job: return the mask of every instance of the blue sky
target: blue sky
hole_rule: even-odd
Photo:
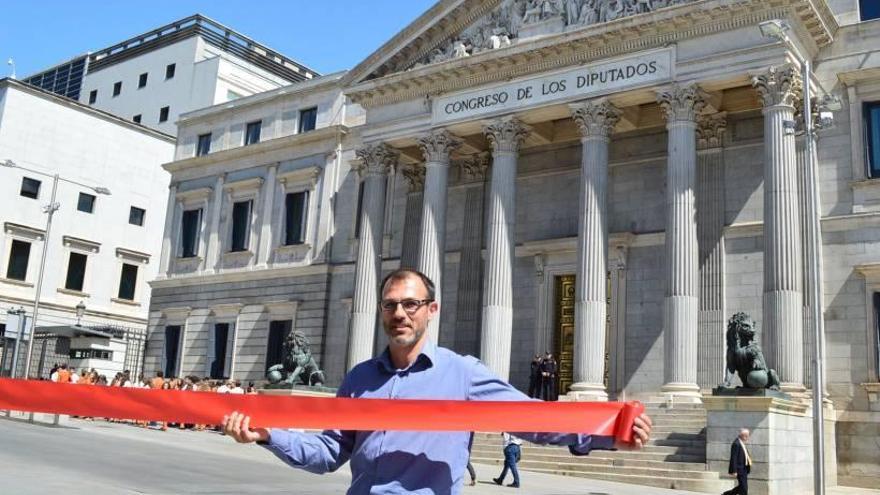
[[[201,13],[324,74],[353,67],[432,5],[436,0],[153,0],[142,1],[122,0],[83,0],[71,1],[49,0],[20,0],[3,2],[0,16],[0,78],[9,75],[8,58],[14,57],[18,77],[23,77],[86,52],[98,50],[194,13]]]

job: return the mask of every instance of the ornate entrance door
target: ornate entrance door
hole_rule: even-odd
[[[567,394],[573,382],[574,338],[576,275],[571,274],[555,276],[555,319],[553,340],[554,344],[554,353],[558,362],[558,391],[559,395]],[[607,282],[606,340],[604,362],[604,384],[607,391],[610,383],[610,372],[611,368],[610,357],[611,346],[614,341],[612,337],[613,328],[612,321],[612,287],[611,272],[608,273]]]

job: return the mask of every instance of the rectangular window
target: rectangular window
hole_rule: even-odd
[[[299,121],[298,132],[301,133],[310,131],[315,129],[316,125],[317,112],[317,108],[308,108],[300,111],[299,117]]]
[[[303,192],[290,193],[286,195],[285,202],[285,245],[292,245],[303,244],[305,241],[308,201],[308,191],[301,191]]]
[[[18,240],[12,240],[10,255],[7,271],[7,278],[15,280],[24,281],[26,280],[31,244],[27,242]]]
[[[20,196],[36,199],[38,198],[41,184],[41,181],[27,177],[23,177],[20,192]]]
[[[167,65],[165,74],[166,80],[174,78],[175,74],[176,66],[177,65],[172,63]]]
[[[196,257],[198,254],[198,249],[202,209],[196,209],[194,210],[188,210],[183,212],[181,227],[181,257],[186,258]]]
[[[291,331],[292,327],[292,321],[288,320],[271,321],[270,324],[266,356],[266,371],[273,365],[283,363],[283,345]]]
[[[177,376],[177,364],[180,340],[181,326],[177,325],[171,325],[165,327],[165,337],[162,368],[163,368],[164,376],[169,378]]]
[[[361,222],[361,215],[362,205],[364,190],[364,183],[362,180],[359,184],[358,193],[356,213],[355,224],[355,238],[360,238]]]
[[[148,73],[141,73],[139,77],[138,84],[138,88],[142,88],[146,86],[147,84],[148,77]]]
[[[260,142],[261,126],[261,121],[247,123],[244,144],[245,146],[255,144]]]
[[[211,143],[211,139],[212,135],[210,132],[206,134],[202,134],[198,136],[198,139],[196,151],[196,156],[202,156],[206,155],[210,153]]]
[[[79,195],[77,209],[79,211],[89,213],[93,213],[96,199],[96,196],[89,194],[80,192]]]
[[[134,265],[123,263],[121,273],[118,295],[118,299],[133,301],[135,297],[137,277],[138,267]]]
[[[121,94],[122,87],[122,83],[123,82],[119,81],[115,83],[114,84],[112,94],[113,98]]]
[[[145,218],[145,210],[134,206],[130,206],[129,224],[139,226],[143,226]]]
[[[138,115],[134,115],[132,119],[133,121],[134,122],[140,124],[142,120],[142,115],[140,114],[136,114]]]
[[[98,90],[91,90],[89,94],[89,98],[88,100],[89,104],[93,104],[96,103],[97,98],[98,94]]]
[[[113,351],[98,349],[69,349],[69,358],[79,360],[92,359],[97,359],[109,361],[112,361]]]
[[[79,292],[83,291],[85,273],[87,261],[87,256],[81,253],[71,252],[70,254],[67,274],[65,284],[66,289]]]
[[[864,104],[864,114],[866,134],[866,147],[868,170],[869,177],[874,178],[880,178],[880,102],[870,102]]]
[[[214,325],[213,334],[213,344],[208,348],[209,353],[208,357],[210,378],[215,379],[227,378],[226,373],[226,364],[227,344],[229,336],[230,323],[218,323]]]
[[[250,221],[252,200],[234,202],[232,213],[232,223],[231,246],[230,251],[235,252],[246,251],[248,248]]]
[[[876,0],[859,0],[860,12],[860,17],[862,21],[865,21],[880,18],[880,3]]]
[[[160,123],[165,122],[168,120],[169,116],[169,111],[171,109],[167,106],[160,108],[159,121]]]

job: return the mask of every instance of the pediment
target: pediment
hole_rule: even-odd
[[[660,47],[691,36],[748,23],[753,24],[788,11],[792,17],[800,17],[816,46],[822,46],[830,42],[837,26],[824,0],[441,0],[347,74],[345,84],[354,101],[367,105],[453,90],[462,84],[484,83],[522,75],[519,70],[512,71],[510,67],[527,64],[545,70],[638,50]]]

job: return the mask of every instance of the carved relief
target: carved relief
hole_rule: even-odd
[[[356,150],[356,155],[359,159],[360,163],[354,167],[359,173],[363,177],[371,175],[380,175],[392,173],[397,164],[399,156],[399,152],[390,146],[384,143],[369,145]]]
[[[508,117],[497,120],[484,128],[484,132],[491,144],[495,152],[517,152],[521,143],[528,135],[530,131],[530,127],[522,123],[514,117]]]
[[[467,157],[459,161],[458,162],[461,172],[462,179],[469,182],[483,181],[486,177],[490,158],[488,153],[479,153]]]
[[[433,50],[415,64],[413,68],[456,58],[466,57],[483,51],[507,47],[519,39],[539,34],[546,34],[546,31],[530,31],[521,37],[521,27],[546,22],[555,22],[559,30],[574,29],[599,23],[603,23],[630,16],[655,11],[662,8],[692,2],[697,0],[502,0],[501,4],[494,10],[466,29],[456,38]]]
[[[410,187],[409,188],[410,192],[418,192],[423,190],[426,176],[426,167],[422,164],[415,164],[401,168],[401,173],[408,182]]]
[[[693,122],[706,105],[706,100],[704,92],[696,84],[692,84],[685,86],[681,86],[676,84],[667,90],[658,92],[658,100],[665,116],[669,122],[684,121]]]
[[[622,113],[618,108],[606,100],[582,103],[570,106],[573,110],[573,119],[576,123],[583,137],[599,137],[608,138],[616,125],[619,121]]]
[[[449,163],[449,154],[461,145],[461,140],[447,131],[441,130],[439,131],[434,131],[428,135],[418,139],[418,144],[426,160],[432,162],[440,162]]]
[[[698,119],[697,134],[697,145],[698,149],[705,149],[718,148],[722,146],[724,133],[726,132],[727,120],[727,112],[719,112],[712,114],[704,114]]]

